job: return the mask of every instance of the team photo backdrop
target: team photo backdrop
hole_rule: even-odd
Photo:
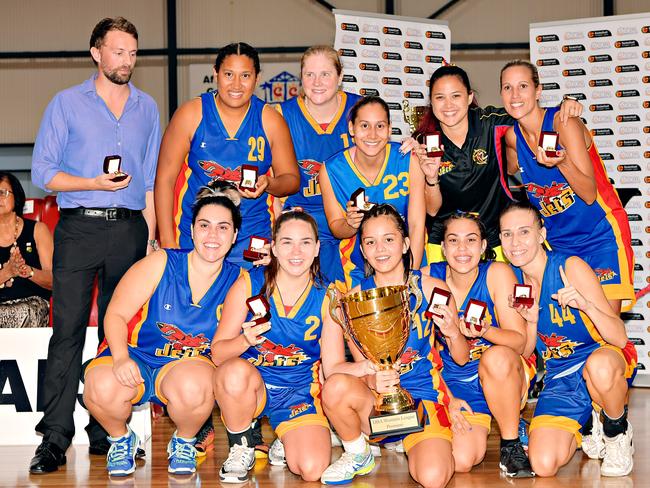
[[[629,217],[636,262],[635,290],[641,290],[650,284],[650,13],[530,24],[531,61],[538,67],[543,91],[541,100],[542,106],[555,106],[561,102],[563,95],[571,95],[580,99],[585,108],[583,117],[592,134],[608,173],[619,193]],[[650,386],[650,300],[650,293],[640,298],[632,311],[623,314],[630,339],[635,343],[639,358],[639,370],[635,384]]]
[[[411,133],[402,114],[403,101],[407,100],[411,106],[428,106],[428,81],[432,73],[445,62],[450,60],[451,38],[448,23],[444,21],[338,10],[334,10],[336,29],[335,48],[339,53],[344,67],[343,90],[363,95],[377,95],[382,97],[390,107],[394,141],[399,141]]]

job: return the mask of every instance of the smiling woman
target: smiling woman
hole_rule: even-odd
[[[356,234],[366,209],[358,207],[351,197],[359,189],[364,191],[369,203],[391,203],[408,224],[414,264],[419,266],[423,259],[425,235],[425,207],[424,178],[418,157],[409,153],[401,154],[399,145],[389,142],[391,130],[389,109],[385,101],[378,97],[367,97],[356,103],[349,115],[349,130],[354,140],[354,146],[335,155],[326,161],[320,172],[320,183],[327,220],[333,235],[341,240],[340,251],[345,277],[345,285],[349,288],[358,284],[363,277],[363,259]]]
[[[259,55],[251,46],[245,43],[233,43],[220,50],[215,61],[214,76],[218,91],[205,93],[181,106],[174,115],[164,135],[160,150],[154,196],[162,247],[192,248],[190,229],[192,199],[200,187],[214,180],[227,181],[238,186],[242,198],[241,211],[244,219],[233,250],[227,259],[246,268],[252,265],[243,259],[243,253],[252,235],[269,238],[271,230],[272,198],[288,195],[298,190],[299,176],[290,134],[284,119],[274,110],[254,95],[260,69]],[[257,176],[253,186],[246,188],[241,184],[243,164]]]

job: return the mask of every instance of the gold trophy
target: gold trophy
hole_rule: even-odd
[[[335,289],[331,288],[327,292],[330,300],[330,314],[335,322],[341,326],[347,339],[351,339],[365,357],[377,365],[381,370],[388,370],[397,362],[406,345],[411,327],[412,314],[416,314],[422,301],[422,294],[418,286],[418,277],[410,275],[408,285],[381,287],[349,294],[339,298]],[[421,420],[414,408],[413,397],[405,390],[398,385],[393,392],[379,394],[375,403],[375,413],[369,417],[370,429],[370,438],[418,432],[423,429]],[[416,305],[414,311],[410,311],[409,298],[410,292],[416,296]],[[340,307],[342,320],[337,312]]]
[[[409,125],[411,135],[419,128],[422,120],[428,109],[428,106],[411,106],[408,100],[404,99],[402,103],[402,110],[405,122]]]

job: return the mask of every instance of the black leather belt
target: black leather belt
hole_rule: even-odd
[[[81,208],[62,208],[59,212],[63,215],[79,215],[87,217],[100,218],[111,221],[118,220],[129,219],[143,214],[141,210],[133,210],[125,208]]]

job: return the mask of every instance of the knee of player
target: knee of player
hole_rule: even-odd
[[[557,457],[553,451],[550,445],[551,449],[535,449],[536,446],[530,445],[528,453],[530,462],[533,470],[537,476],[544,477],[548,477],[555,476],[560,466],[559,466]]]
[[[623,377],[624,371],[622,364],[622,360],[612,354],[592,354],[588,359],[585,367],[586,373],[594,386],[609,389],[617,381]]]
[[[474,465],[478,464],[482,458],[478,460],[475,453],[457,449],[453,451],[454,461],[454,466],[455,472],[462,473],[466,473],[471,471]]]
[[[290,471],[299,476],[306,482],[319,481],[322,474],[329,464],[329,459],[320,459],[316,456],[302,456],[300,459],[296,460],[287,459],[287,464]]]
[[[436,463],[432,463],[422,466],[417,466],[412,470],[411,474],[415,481],[417,482],[425,488],[441,488],[447,485],[447,484],[453,475],[454,468],[451,464],[447,465],[440,462]],[[459,472],[457,468],[455,472]],[[470,467],[467,471],[472,468]]]
[[[85,379],[84,386],[84,400],[101,406],[106,406],[122,401],[127,389],[119,383],[115,377],[111,369],[105,368],[100,369],[98,368],[89,371]]]
[[[256,372],[255,368],[246,361],[239,358],[234,358],[218,366],[215,376],[215,393],[222,393],[233,396],[240,395],[249,389],[253,377]]]
[[[352,380],[351,376],[344,374],[333,374],[324,383],[322,391],[322,400],[324,405],[328,408],[333,408],[340,405],[350,391]]]
[[[479,368],[480,373],[494,377],[503,378],[512,373],[516,368],[518,363],[519,357],[513,350],[506,346],[493,345],[488,350],[484,352],[480,359]]]
[[[209,403],[213,404],[213,391],[209,381],[203,381],[192,378],[187,378],[182,381],[177,381],[169,385],[165,385],[164,392],[170,404],[182,407],[188,409],[192,409],[200,407]]]

